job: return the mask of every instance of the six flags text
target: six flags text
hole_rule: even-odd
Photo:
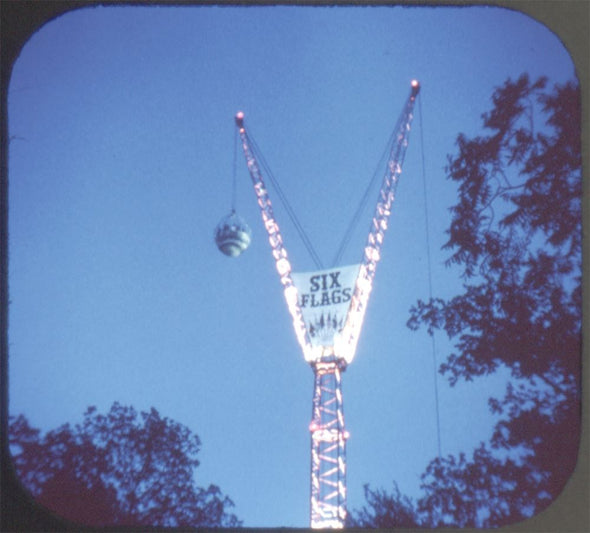
[[[325,274],[315,275],[310,278],[310,294],[301,294],[299,304],[301,308],[308,307],[317,307],[348,302],[351,298],[351,288],[348,287],[343,289],[338,279],[340,272],[338,271]],[[321,288],[321,295],[319,292]]]

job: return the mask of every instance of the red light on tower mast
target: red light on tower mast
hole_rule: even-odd
[[[239,129],[242,129],[243,127],[244,113],[241,111],[240,111],[236,114],[235,118],[236,124]]]

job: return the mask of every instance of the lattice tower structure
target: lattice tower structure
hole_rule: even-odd
[[[342,329],[335,335],[332,343],[318,346],[311,341],[298,300],[298,292],[291,275],[292,269],[278,224],[273,213],[272,204],[257,161],[252,149],[252,143],[244,125],[244,114],[240,111],[235,118],[248,169],[251,177],[260,210],[297,338],[306,360],[314,370],[314,386],[312,418],[309,428],[311,436],[311,473],[310,524],[312,528],[343,528],[346,522],[346,441],[349,436],[344,423],[342,385],[342,374],[354,357],[377,265],[381,256],[381,251],[398,180],[401,174],[409,137],[414,105],[421,86],[414,80],[411,85],[411,92],[397,121],[386,170],[379,194],[350,306]]]

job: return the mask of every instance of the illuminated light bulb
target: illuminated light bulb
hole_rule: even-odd
[[[244,130],[243,123],[244,116],[244,113],[241,111],[240,111],[236,114],[235,119],[236,124],[240,130],[241,134]]]
[[[378,249],[376,248],[371,248],[371,260],[374,261],[379,261],[380,257],[380,254]]]
[[[289,262],[284,256],[278,260],[276,264],[276,267],[280,275],[281,275],[285,274],[291,270],[291,267]],[[284,255],[284,251],[282,251],[283,253]]]
[[[266,217],[262,217],[265,219],[265,225],[266,229],[269,234],[273,234],[277,233],[279,229],[278,226],[274,220],[265,216]],[[280,241],[283,242],[279,234],[275,237]]]
[[[269,237],[269,242],[273,248],[281,244],[282,244],[281,238],[274,234]]]
[[[313,355],[313,360],[320,360],[322,355],[322,351],[323,351],[321,346],[315,346],[312,351]]]
[[[360,282],[361,280],[365,280],[367,277],[367,266],[364,264],[362,264],[359,270],[358,281]],[[358,284],[358,282],[357,281],[357,286]]]
[[[289,306],[294,305],[298,302],[297,301],[298,292],[295,286],[291,285],[291,286],[286,287],[284,291],[285,298]]]
[[[277,269],[278,267],[278,263],[280,260],[283,261],[287,261],[286,256],[286,252],[284,248],[274,248],[272,252],[273,257],[274,257],[277,262]]]

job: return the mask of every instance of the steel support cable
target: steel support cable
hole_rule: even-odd
[[[307,235],[297,217],[291,205],[288,201],[282,189],[271,170],[255,140],[251,134],[248,131],[246,134],[252,147],[252,150],[256,158],[265,172],[276,191],[277,195],[285,208],[289,217],[294,225],[310,255],[318,267],[319,259]]]
[[[323,269],[323,265],[308,236],[296,215],[291,205],[287,199],[281,187],[272,172],[255,140],[249,131],[246,134],[256,158],[260,163],[269,179],[275,189],[280,200],[284,206],[289,216],[312,259],[319,270]]]
[[[379,192],[379,198],[384,199],[382,194],[392,193],[392,203],[395,199],[395,195],[400,175],[395,173],[392,166],[395,162],[396,167],[401,170],[405,161],[406,153],[406,148],[409,141],[409,122],[412,116],[413,107],[410,100],[408,100],[399,118],[393,133],[394,138],[391,145],[390,153],[384,178],[384,182],[390,179],[387,191],[382,187]],[[373,232],[373,226],[376,218],[372,218],[369,234]],[[361,255],[363,263],[366,259],[366,255],[364,250]],[[403,130],[406,130],[404,135]]]
[[[398,123],[392,133],[385,147],[376,167],[371,179],[366,188],[363,195],[360,200],[348,226],[332,263],[334,267],[338,265],[351,239],[353,232],[358,225],[362,214],[366,207],[371,193],[374,190],[377,179],[381,176],[380,172],[387,157],[391,152],[396,133],[399,128],[399,118]]]
[[[428,285],[429,300],[432,301],[432,272],[430,246],[429,217],[428,216],[428,200],[426,180],[423,125],[422,116],[422,99],[421,97],[418,104],[419,112],[420,138],[421,150],[422,177],[424,201],[426,244],[427,257]],[[436,347],[434,330],[431,335],[431,339],[433,366],[436,415],[437,449],[439,460],[441,457],[441,445],[440,422],[438,382]]]
[[[388,162],[395,160],[402,165],[403,159],[398,161],[400,149],[396,146],[401,127],[403,123],[407,122],[409,99],[398,118],[394,128],[376,167],[375,171],[351,220],[334,260],[334,267],[340,261],[345,250],[352,236],[354,229],[358,224],[363,211],[366,207],[371,192],[375,187],[375,183],[380,175],[380,171],[383,167],[384,160]],[[390,170],[386,169],[386,175]],[[394,156],[394,147],[396,149]],[[405,152],[401,155],[405,156]]]
[[[234,133],[234,144],[233,163],[232,186],[231,209],[233,214],[236,210],[237,186],[237,154],[239,138],[237,129],[233,127]]]

